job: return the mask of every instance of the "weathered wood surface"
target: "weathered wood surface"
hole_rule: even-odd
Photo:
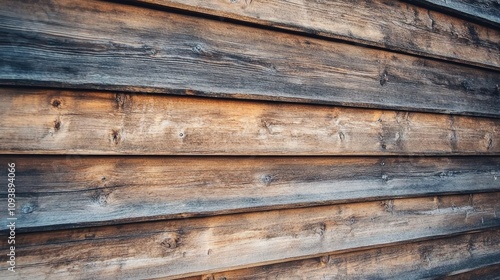
[[[312,105],[286,104],[158,95],[117,94],[106,92],[66,91],[10,88],[1,88],[0,93],[0,152],[4,154],[114,154],[157,155],[500,155],[500,119],[493,119],[436,114],[374,110]]]
[[[424,279],[494,279],[499,276],[500,248],[500,230],[488,231],[446,238],[410,243],[406,244],[339,254],[327,255],[315,258],[232,271],[211,274],[181,279],[184,280],[239,280],[274,279],[278,280],[319,279]]]
[[[8,161],[16,163],[17,231],[45,230],[175,218],[288,208],[414,196],[500,191],[500,158],[480,158],[476,157],[456,158],[413,158],[393,157],[385,158],[363,157],[348,158],[302,157],[260,157],[254,158],[218,157],[214,158],[196,157],[22,157],[0,157],[0,166],[7,166]],[[6,204],[6,189],[0,192],[0,203]],[[6,220],[7,211],[0,212],[0,220]],[[0,230],[7,230],[7,224],[0,224]]]
[[[419,55],[437,58],[496,69],[500,69],[500,30],[486,27],[475,24],[437,12],[398,1],[370,0],[360,0],[356,1],[344,0],[315,1],[303,0],[280,0],[276,1],[260,0],[238,0],[234,1],[218,0],[136,0],[136,2],[153,4],[224,17],[264,25],[283,28],[366,44]],[[499,18],[500,12],[497,8],[498,14],[492,17]],[[467,6],[473,7],[478,6],[474,3]],[[429,2],[444,2],[438,0]]]
[[[461,272],[459,270],[457,274],[453,274],[442,278],[444,280],[469,280],[473,279],[482,280],[500,280],[500,268],[499,257],[496,258],[497,263],[492,265],[481,267],[477,269],[473,270],[468,270]]]
[[[468,0],[406,0],[406,1],[420,4],[431,8],[440,10],[446,13],[450,13],[466,17],[468,19],[484,23],[500,28],[500,2],[497,0],[476,0],[472,1]]]
[[[465,66],[342,43],[323,40],[218,21],[116,3],[89,1],[77,5],[70,0],[12,1],[2,0],[0,4],[0,84],[150,92],[301,102],[351,106],[499,117],[500,72],[470,68]],[[489,48],[494,57],[500,55],[495,49],[496,44],[492,44]]]
[[[500,192],[482,194],[402,199],[283,210],[279,210],[201,218],[185,219],[71,230],[21,234],[16,235],[16,251],[18,270],[13,279],[47,278],[58,279],[90,278],[94,277],[128,279],[163,277],[185,277],[304,258],[309,258],[331,253],[423,239],[491,228],[500,226],[500,219],[498,211],[500,204]],[[0,269],[5,269],[7,256],[3,253],[0,257]],[[6,248],[6,239],[1,239],[1,248]]]

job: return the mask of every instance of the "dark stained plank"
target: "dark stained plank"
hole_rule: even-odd
[[[316,157],[254,157],[250,158],[228,157],[85,157],[76,156],[58,157],[4,157],[0,158],[0,167],[12,162],[16,164],[17,231],[45,230],[176,218],[289,208],[403,197],[500,191],[500,158],[486,157],[446,158],[400,157],[377,158],[373,157],[336,158]],[[0,192],[0,203],[6,204],[7,188]],[[0,219],[6,219],[7,211],[0,212]],[[7,230],[7,224],[0,224],[0,230]]]
[[[446,280],[475,280],[473,279],[482,280],[496,280],[500,279],[500,256],[497,256],[496,259],[497,263],[490,265],[471,270],[459,271],[455,274],[449,275],[439,279]]]
[[[41,90],[36,89],[2,88],[0,92],[0,153],[7,154],[79,154],[108,155],[112,154],[147,155],[343,155],[500,155],[500,119],[495,119],[437,114],[348,108],[312,105],[286,104],[158,95],[128,94],[104,92]]]
[[[1,0],[0,5],[0,85],[48,86],[52,87],[150,92],[250,99],[258,99],[417,111],[448,113],[479,116],[500,117],[500,72],[475,68],[338,42],[334,42],[218,21],[116,3],[89,1],[76,5],[70,0],[13,1]],[[496,41],[489,49],[492,54],[491,61],[500,55],[495,49]]]
[[[104,279],[130,279],[164,277],[185,277],[293,260],[320,256],[332,253],[425,239],[499,227],[500,192],[483,194],[401,199],[272,211],[164,221],[47,232],[39,232],[16,235],[16,253],[19,271],[11,279],[28,279],[45,278],[58,279],[91,278],[96,275]],[[6,269],[7,254],[0,254],[0,269]],[[0,248],[6,248],[7,239],[0,240]]]
[[[446,13],[455,14],[480,22],[500,28],[500,2],[497,0],[430,0],[405,0],[409,2],[417,3],[434,9],[440,10]]]
[[[219,273],[209,274],[195,278],[189,278],[189,280],[217,280],[224,279],[231,280],[282,279],[401,279],[482,279],[498,279],[500,255],[500,230],[488,231],[451,237],[367,250],[330,255],[315,258]]]
[[[264,25],[288,29],[385,48],[415,54],[500,70],[500,30],[471,23],[442,13],[436,12],[399,1],[375,0],[340,0],[320,1],[298,0],[293,1],[285,0],[270,1],[266,0],[239,0],[231,1],[209,0],[136,0],[135,2],[152,4],[219,16]],[[500,12],[497,8],[491,10],[491,14],[497,13],[489,18],[499,20]],[[474,3],[466,5],[473,11],[478,4]],[[498,1],[482,0],[493,4],[498,6]],[[444,2],[439,0],[417,2]],[[454,3],[467,1],[450,1]]]

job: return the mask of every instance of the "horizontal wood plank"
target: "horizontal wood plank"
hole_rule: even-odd
[[[493,119],[435,114],[347,108],[311,105],[283,104],[187,97],[78,91],[66,91],[8,88],[1,88],[0,93],[0,154],[81,154],[178,155],[494,155],[500,155],[500,119]]]
[[[500,2],[497,0],[476,0],[472,1],[464,0],[405,0],[408,2],[416,3],[435,9],[440,10],[446,13],[454,14],[462,16],[475,21],[494,26],[498,28],[500,27]]]
[[[0,5],[0,84],[87,89],[97,89],[162,93],[329,104],[336,105],[500,117],[500,102],[499,96],[500,72],[475,68],[338,42],[328,41],[247,26],[116,3],[89,0],[79,6],[70,0],[13,1],[1,0]],[[493,56],[499,56],[495,41],[490,50]],[[89,19],[98,24],[89,24]]]
[[[12,279],[42,278],[61,279],[87,278],[97,275],[103,278],[129,279],[163,277],[184,277],[229,270],[313,257],[332,253],[412,241],[492,228],[500,226],[499,208],[500,192],[496,193],[404,199],[271,211],[189,219],[185,219],[71,230],[21,234],[16,234],[16,253],[18,264],[18,273],[8,276]],[[7,269],[6,254],[1,254],[0,259],[0,269]],[[7,245],[7,239],[0,239],[2,251]]]
[[[497,263],[495,264],[489,265],[475,269],[462,271],[458,270],[456,274],[455,273],[442,278],[444,280],[468,280],[472,279],[489,280],[496,280],[500,279],[500,257],[496,258]]]
[[[500,191],[500,158],[479,158],[475,157],[457,158],[392,157],[384,158],[367,157],[339,158],[313,157],[260,157],[255,158],[219,157],[215,158],[197,157],[20,157],[0,157],[0,167],[12,162],[16,164],[17,231],[32,231],[155,220],[298,207],[416,196]],[[0,191],[0,204],[7,205],[6,190]],[[0,220],[8,218],[6,212],[0,212]],[[0,224],[0,230],[7,230],[7,224]]]
[[[315,258],[232,271],[187,278],[181,280],[215,280],[226,279],[230,280],[261,279],[291,280],[304,279],[454,279],[494,279],[494,275],[499,275],[498,264],[500,260],[500,230],[489,231],[399,245],[367,250],[330,255]]]
[[[500,70],[500,31],[495,28],[490,28],[468,22],[451,16],[399,1],[372,0],[368,1],[332,0],[328,1],[286,0],[271,1],[259,0],[224,1],[220,0],[136,0],[136,2],[153,4],[224,17],[264,25],[283,28],[366,44],[419,55],[431,57]],[[496,15],[491,14],[488,19],[499,19],[500,11],[496,7]],[[473,11],[479,5],[475,2],[466,6]],[[444,2],[439,0],[418,2]],[[483,2],[495,2],[489,0]]]

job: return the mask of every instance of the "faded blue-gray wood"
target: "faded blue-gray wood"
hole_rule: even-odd
[[[132,3],[147,3],[152,8],[164,7],[223,17],[256,24],[275,27],[317,35],[380,47],[421,56],[436,58],[500,70],[500,29],[487,27],[445,14],[400,1],[368,0],[335,0],[321,1],[299,0],[277,0],[273,1],[261,0],[244,1],[196,0],[136,0]],[[469,5],[473,8],[480,5],[493,4],[495,0],[483,0]]]
[[[500,1],[496,0],[422,0],[405,0],[408,2],[418,3],[434,9],[440,10],[446,13],[453,14],[465,17],[469,19],[500,28]]]
[[[309,157],[135,157],[30,156],[0,156],[0,166],[12,162],[16,163],[17,231],[49,230],[73,227],[181,218],[187,217],[277,209],[405,197],[500,191],[500,157],[461,157],[439,158],[413,157]],[[6,190],[0,191],[1,201],[6,203]],[[7,218],[7,211],[0,212],[0,218]],[[7,230],[7,224],[0,224],[0,230]]]
[[[0,5],[0,85],[15,85],[150,92],[209,96],[329,104],[351,106],[499,117],[500,113],[500,72],[479,69],[337,42],[316,39],[223,22],[115,3],[89,1],[75,5],[74,1],[65,0],[17,1],[1,0]]]

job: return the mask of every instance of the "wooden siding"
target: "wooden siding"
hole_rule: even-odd
[[[342,275],[342,279],[498,279],[500,253],[500,234],[498,230],[456,236],[384,247],[322,256],[303,260],[258,267],[204,275],[182,280],[249,279],[321,279],[326,275]]]
[[[139,2],[148,3],[218,16],[264,25],[268,25],[337,39],[341,39],[389,49],[486,67],[500,70],[500,33],[498,29],[491,29],[440,13],[401,2],[380,0],[362,1],[339,0],[335,1],[280,0],[272,1],[261,0],[231,1],[176,0],[135,0]],[[486,0],[482,7],[471,3],[466,6],[482,8],[480,12],[467,9],[471,14],[500,23],[500,5],[494,1]],[[439,5],[460,8],[458,3],[467,1],[448,1],[449,3]],[[444,1],[418,1],[436,4]],[[491,10],[484,8],[491,2]]]
[[[329,106],[282,104],[228,100],[212,100],[196,98],[127,94],[112,94],[104,92],[45,91],[26,89],[0,89],[0,116],[4,121],[0,126],[0,152],[11,153],[63,154],[68,153],[86,154],[181,155],[201,154],[206,155],[481,155],[500,155],[500,119],[494,119],[437,114],[345,108]],[[14,106],[28,102],[31,106]]]
[[[464,157],[432,158],[420,157],[200,157],[82,157],[78,156],[30,157],[0,157],[0,164],[15,161],[19,169],[17,195],[24,203],[18,220],[19,230],[56,229],[131,221],[142,221],[222,214],[230,213],[345,203],[350,202],[443,194],[470,194],[500,190],[500,158]],[[2,224],[0,229],[5,230],[7,226]]]
[[[402,199],[305,208],[227,215],[204,218],[175,220],[85,229],[26,234],[17,238],[19,261],[23,264],[18,273],[19,277],[43,277],[47,275],[63,279],[78,277],[89,278],[95,275],[105,278],[122,277],[136,279],[148,275],[158,277],[175,277],[279,262],[283,260],[306,258],[337,251],[345,251],[440,236],[453,235],[469,231],[475,231],[500,226],[497,210],[500,192],[485,194]]]
[[[495,26],[496,28],[500,27],[500,3],[496,0],[477,0],[473,1],[461,0],[407,0],[407,2],[416,3],[428,7],[464,17],[468,19],[484,23],[490,25]]]
[[[90,1],[51,0],[29,1],[0,0],[0,184],[7,185],[7,163],[16,163],[16,273],[8,272],[9,262],[8,188],[0,187],[0,267],[2,279],[170,279],[197,280],[286,279],[498,279],[500,261],[500,33],[496,1],[440,1],[330,0],[326,1],[284,0],[174,0]]]
[[[83,8],[70,0],[54,0],[52,5],[57,8],[50,10],[44,1],[36,2],[2,1],[0,16],[3,36],[7,41],[0,53],[2,75],[0,79],[1,84],[150,92],[218,97],[243,98],[330,104],[337,105],[499,117],[500,72],[475,68],[338,42],[312,38],[207,19],[143,8],[96,1],[88,1]],[[493,56],[500,56],[498,34],[490,49]],[[93,19],[98,25],[88,24],[88,19]],[[496,34],[496,30],[488,29],[489,33]],[[468,57],[477,57],[475,52]]]

